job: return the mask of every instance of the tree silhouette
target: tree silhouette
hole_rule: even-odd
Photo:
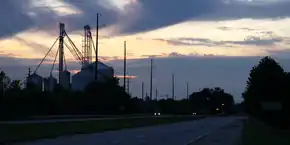
[[[19,80],[13,80],[9,85],[9,89],[16,90],[21,90],[21,81]]]
[[[126,111],[128,111],[128,109],[126,109],[126,106],[129,106],[131,96],[124,91],[124,88],[118,85],[118,80],[115,78],[112,79],[107,81],[102,83],[103,82],[93,82],[87,85],[85,89],[85,95],[90,101],[91,102],[87,102],[89,107],[90,106],[94,108],[91,109],[96,110],[101,110],[106,111],[102,113],[110,113],[114,112],[119,113]]]
[[[9,86],[10,82],[11,84],[11,79],[10,79],[3,70],[2,72],[1,70],[0,75],[1,89],[6,90]]]
[[[285,81],[286,77],[285,73],[283,69],[275,60],[270,57],[266,57],[262,58],[257,66],[254,66],[250,72],[248,80],[246,89],[242,96],[243,96],[245,103],[246,111],[250,113],[258,113],[258,112],[261,108],[261,102],[268,101],[281,101],[281,100],[285,94]]]
[[[91,114],[99,114],[148,113],[159,112],[162,114],[190,114],[197,111],[205,111],[205,113],[212,113],[216,114],[216,108],[220,108],[221,111],[226,112],[230,112],[233,101],[233,97],[222,89],[218,87],[214,88],[205,88],[199,92],[192,93],[189,100],[185,99],[181,100],[166,99],[160,100],[150,100],[149,95],[142,99],[136,97],[132,99],[129,94],[125,92],[124,88],[119,85],[119,80],[116,78],[109,79],[104,82],[93,82],[87,85],[83,91],[74,91],[62,88],[59,84],[55,86],[54,91],[42,91],[40,88],[33,84],[28,82],[25,88],[21,89],[21,84],[19,80],[14,80],[11,82],[10,78],[2,71],[0,74],[0,82],[2,82],[1,89],[5,92],[5,97],[0,97],[0,119],[18,119],[40,115],[56,115]]]
[[[195,92],[190,95],[190,100],[192,105],[192,109],[195,113],[196,112],[213,113],[214,114],[222,112],[227,113],[231,113],[234,103],[233,97],[231,94],[227,93],[222,89],[218,87],[216,87],[211,89],[209,88],[205,88],[199,92]]]
[[[274,121],[283,120],[283,116],[285,116],[285,112],[283,115],[283,109],[278,112],[268,111],[262,108],[262,104],[270,102],[271,103],[275,102],[276,103],[280,103],[282,107],[289,102],[289,93],[287,89],[289,81],[289,73],[285,73],[285,72],[281,65],[272,58],[267,56],[263,58],[259,61],[258,65],[254,66],[250,72],[249,77],[247,83],[246,89],[242,95],[244,99],[244,103],[245,111],[253,116],[257,117],[269,123],[280,124],[280,123]]]

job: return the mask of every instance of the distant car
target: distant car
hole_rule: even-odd
[[[162,114],[160,113],[154,113],[155,116],[160,116]]]
[[[196,112],[193,112],[195,113],[191,113],[194,115],[196,115]]]

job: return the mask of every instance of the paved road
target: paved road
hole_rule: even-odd
[[[173,124],[167,125],[163,125],[151,127],[147,127],[134,129],[128,129],[117,131],[111,131],[103,133],[90,134],[67,136],[61,137],[54,139],[45,139],[32,142],[16,144],[19,145],[97,145],[150,145],[185,145],[189,142],[202,136],[205,134],[209,134],[214,132],[224,126],[240,118],[241,117],[210,117],[204,119],[187,122]]]
[[[128,119],[134,119],[151,118],[164,118],[177,117],[178,115],[164,115],[159,116],[149,115],[143,115],[145,116],[124,117],[109,117],[99,118],[95,117],[87,118],[76,118],[58,119],[48,119],[36,120],[12,121],[0,121],[0,124],[31,124],[44,123],[48,123],[65,122],[72,122],[85,121],[89,121],[106,120],[111,120]],[[198,115],[195,117],[204,117],[204,115]],[[180,115],[178,116],[190,116],[188,115]]]

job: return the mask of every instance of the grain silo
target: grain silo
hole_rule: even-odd
[[[57,84],[57,79],[55,78],[51,75],[47,78],[44,78],[44,91],[49,92],[55,91],[54,90]]]
[[[68,71],[66,70],[62,72],[59,72],[61,77],[62,81],[60,81],[60,85],[64,88],[66,89],[70,89],[70,87],[71,73]]]
[[[43,83],[43,78],[39,75],[35,73],[33,73],[33,74],[27,77],[27,88],[34,87],[32,88],[36,88],[42,91]]]
[[[92,63],[87,66],[83,68],[82,69],[81,71],[72,76],[72,90],[79,90],[83,91],[88,84],[94,81],[94,77],[95,63]],[[98,80],[99,82],[103,82],[109,79],[114,77],[114,69],[101,62],[98,62]]]

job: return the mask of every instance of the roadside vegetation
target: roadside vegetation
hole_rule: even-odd
[[[244,99],[243,105],[245,112],[249,115],[249,119],[245,125],[244,128],[242,137],[243,145],[289,145],[290,143],[290,100],[290,73],[285,71],[281,65],[277,61],[270,57],[263,57],[257,65],[253,67],[249,75],[245,91],[242,95]]]
[[[92,133],[102,132],[112,130],[117,130],[127,128],[131,128],[149,126],[156,125],[173,123],[199,119],[203,117],[187,116],[180,116],[164,117],[160,116],[160,117],[137,118],[125,119],[127,118],[119,119],[100,120],[82,121],[74,121],[47,123],[39,123],[17,124],[0,124],[0,143],[5,143],[21,141],[28,141],[36,139],[45,138],[52,138],[65,135],[79,134]]]
[[[6,73],[2,71],[0,74],[0,82],[2,87],[0,87],[0,120],[18,120],[30,118],[33,116],[55,116],[60,115],[70,116],[77,115],[75,116],[84,115],[100,115],[98,116],[115,115],[146,114],[151,115],[155,113],[168,114],[185,114],[189,115],[193,113],[204,114],[218,114],[222,112],[226,114],[235,113],[235,106],[233,96],[221,88],[217,87],[211,88],[205,88],[200,91],[191,93],[188,99],[175,100],[170,97],[156,100],[152,99],[152,101],[148,95],[143,98],[136,96],[132,96],[126,92],[125,92],[123,87],[119,85],[119,81],[117,78],[113,78],[104,83],[96,83],[94,82],[88,85],[83,92],[77,92],[69,90],[56,86],[53,92],[44,92],[39,88],[32,84],[26,84],[27,87],[23,88],[19,80],[11,80]]]
[[[236,112],[233,96],[222,89],[218,87],[210,88],[205,88],[200,91],[191,93],[188,99],[176,100],[170,97],[152,101],[148,95],[143,98],[135,96],[135,97],[124,91],[123,87],[119,85],[119,79],[113,78],[104,83],[99,83],[93,82],[87,86],[83,92],[77,92],[69,90],[56,86],[53,92],[44,92],[39,88],[32,84],[26,84],[25,88],[20,80],[11,80],[3,70],[0,74],[0,106],[0,142],[6,143],[12,141],[22,141],[41,138],[54,137],[73,134],[84,133],[90,133],[144,126],[172,123],[197,119],[199,115],[206,114],[204,115],[231,114]],[[82,118],[83,121],[40,122],[41,120],[68,119],[76,119]],[[15,120],[19,121],[28,120],[39,120],[39,123],[8,123]],[[108,119],[102,120],[92,120],[89,118],[116,118],[112,120]],[[166,115],[183,115],[183,117],[169,117]],[[137,118],[131,119],[137,114],[143,118]]]
[[[284,130],[280,130],[272,127],[260,121],[253,119],[249,119],[247,123],[245,125],[242,134],[242,145],[289,145],[290,143],[290,131]]]

